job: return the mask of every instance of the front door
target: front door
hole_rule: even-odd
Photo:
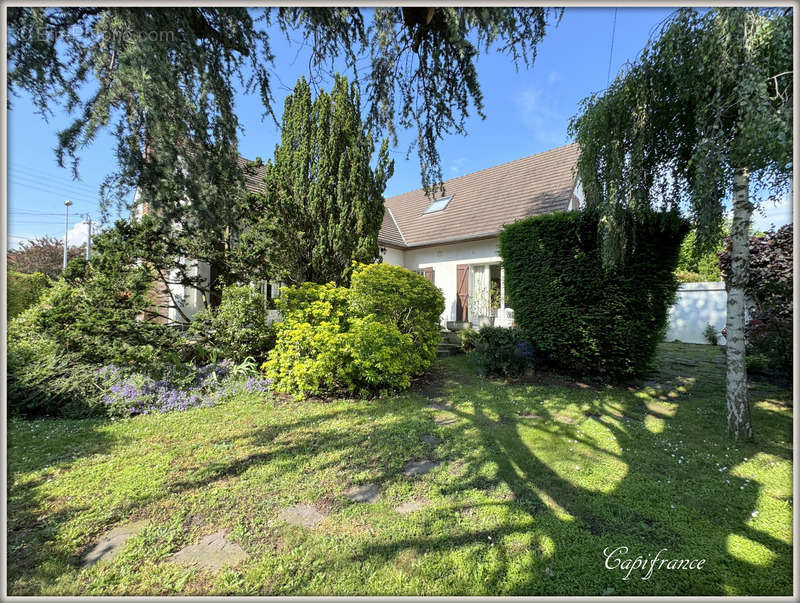
[[[456,320],[464,322],[468,320],[468,309],[469,281],[469,265],[457,265],[457,295]]]

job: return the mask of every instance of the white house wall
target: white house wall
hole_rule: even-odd
[[[502,260],[499,255],[498,237],[488,239],[421,248],[409,248],[404,251],[405,267],[411,270],[417,270],[431,267],[434,271],[434,284],[441,289],[445,298],[445,310],[442,316],[442,321],[456,321],[456,290],[457,286],[456,267],[460,264],[474,264],[498,263]]]
[[[381,254],[384,262],[391,265],[405,267],[405,259],[403,250],[390,247],[383,247]]]

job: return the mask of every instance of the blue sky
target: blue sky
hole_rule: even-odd
[[[560,24],[551,28],[540,46],[533,69],[516,71],[508,57],[498,54],[482,55],[477,63],[487,119],[482,120],[473,113],[467,124],[468,136],[450,136],[439,145],[445,178],[451,178],[568,143],[567,126],[581,99],[607,87],[610,60],[611,79],[628,60],[634,60],[672,8],[619,8],[616,13],[614,8],[567,8]],[[85,240],[85,226],[81,223],[87,213],[98,216],[97,190],[104,177],[114,169],[114,141],[106,131],[81,154],[80,181],[74,181],[69,169],[57,167],[55,158],[56,132],[70,121],[59,108],[48,123],[35,114],[27,97],[12,97],[13,106],[8,115],[8,245],[13,247],[22,239],[45,234],[64,237],[64,200],[68,198],[74,203],[70,209],[71,243]],[[245,132],[240,137],[240,153],[249,158],[270,158],[280,134],[272,121],[259,119],[264,109],[256,96],[237,95],[237,111]],[[282,33],[275,32],[270,41],[277,58],[272,83],[278,118],[288,89],[307,69],[308,49],[286,41]],[[419,165],[415,150],[406,161],[405,157],[411,132],[401,133],[398,147],[392,150],[396,170],[384,193],[388,197],[420,187]],[[754,226],[759,229],[791,222],[791,204],[788,200],[778,207],[764,206],[765,216],[756,215]],[[611,54],[612,28],[615,33]]]

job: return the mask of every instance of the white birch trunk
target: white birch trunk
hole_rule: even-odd
[[[748,277],[749,253],[749,231],[753,207],[749,200],[749,171],[745,169],[737,169],[734,174],[732,241],[730,274],[727,283],[726,353],[727,357],[726,391],[727,401],[727,426],[729,435],[736,440],[751,439],[753,435],[747,393],[747,384],[744,329],[745,323],[745,288]]]

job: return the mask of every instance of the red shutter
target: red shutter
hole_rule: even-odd
[[[431,283],[435,283],[434,276],[434,269],[431,267],[426,267],[428,268],[424,268],[424,277],[430,281]]]
[[[469,265],[457,265],[457,296],[456,319],[459,321],[467,321],[468,317],[468,311],[467,302],[469,290],[468,280],[469,270]]]

